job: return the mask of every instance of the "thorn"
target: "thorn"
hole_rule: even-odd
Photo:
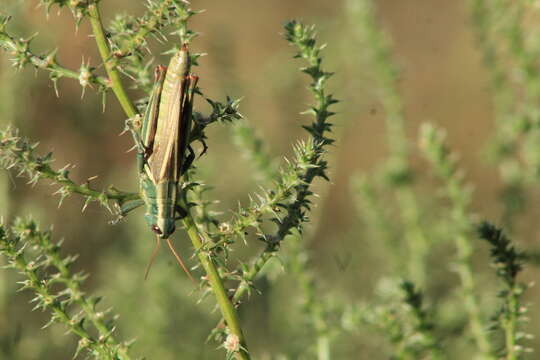
[[[118,134],[118,137],[122,136],[129,131],[131,130],[126,126],[122,132]]]
[[[53,87],[57,98],[59,98],[59,92],[58,88],[57,83],[58,80],[53,80]]]
[[[105,113],[106,109],[106,95],[107,97],[106,91],[103,91],[102,96],[102,113]]]
[[[130,153],[132,151],[139,148],[137,147],[139,146],[135,145],[133,147],[126,151],[126,153]]]
[[[87,208],[88,205],[91,200],[92,199],[88,197],[85,202],[82,208],[81,213],[84,213]]]
[[[83,87],[82,90],[81,96],[81,100],[84,98],[85,92],[86,87]]]

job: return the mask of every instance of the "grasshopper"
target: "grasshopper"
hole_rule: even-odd
[[[181,49],[171,58],[168,68],[161,66],[157,66],[155,72],[155,83],[151,93],[149,101],[140,126],[132,129],[137,149],[137,159],[140,182],[141,201],[126,204],[121,210],[123,214],[143,204],[146,206],[145,220],[156,235],[156,245],[145,273],[146,278],[160,245],[160,240],[164,239],[181,266],[189,277],[189,273],[169,240],[175,229],[175,221],[186,215],[186,210],[178,205],[181,195],[178,187],[181,178],[194,160],[195,155],[189,143],[192,124],[193,101],[198,78],[190,73],[190,56],[187,46],[183,45]]]

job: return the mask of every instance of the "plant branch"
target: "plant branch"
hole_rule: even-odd
[[[444,181],[445,193],[451,204],[451,218],[455,231],[455,243],[457,254],[456,267],[461,283],[461,288],[464,305],[469,317],[469,324],[472,335],[483,358],[493,360],[492,350],[482,321],[481,310],[476,292],[477,287],[472,266],[472,258],[474,247],[471,240],[472,236],[472,222],[468,213],[471,200],[471,190],[465,185],[463,173],[459,170],[455,156],[445,143],[445,132],[436,128],[430,124],[424,124],[421,128],[421,147],[425,155],[432,164],[440,178]]]
[[[296,21],[291,21],[285,25],[285,38],[299,49],[295,57],[304,59],[308,65],[300,70],[309,75],[312,81],[309,87],[315,98],[315,105],[304,113],[315,116],[313,123],[304,127],[310,135],[310,139],[306,142],[300,142],[295,148],[295,160],[279,173],[275,190],[265,190],[263,194],[258,195],[259,202],[253,201],[250,207],[246,209],[241,209],[229,230],[221,235],[226,237],[235,235],[244,239],[248,228],[255,228],[259,239],[266,243],[266,248],[248,265],[243,266],[239,284],[232,298],[234,304],[238,303],[245,293],[251,290],[253,281],[263,267],[278,252],[281,241],[295,230],[301,233],[303,225],[308,219],[306,213],[311,210],[311,202],[309,198],[313,195],[311,185],[315,178],[319,177],[327,179],[326,172],[327,164],[324,158],[325,148],[334,142],[327,135],[333,125],[328,120],[334,113],[328,108],[338,102],[332,95],[326,93],[326,82],[333,74],[323,70],[321,66],[322,60],[320,53],[324,46],[317,46],[314,26],[307,26]],[[277,224],[277,230],[272,234],[265,234],[260,227],[265,219],[263,214],[272,214],[271,221]],[[284,209],[286,215],[280,215]]]
[[[109,201],[115,201],[120,205],[127,201],[139,199],[139,194],[120,191],[111,186],[105,190],[96,190],[90,187],[91,178],[85,183],[80,185],[74,182],[69,176],[69,165],[57,171],[50,166],[53,161],[52,152],[44,156],[39,156],[35,154],[35,150],[38,144],[32,144],[26,139],[18,136],[17,131],[9,128],[0,132],[0,163],[4,168],[9,169],[16,168],[20,174],[26,174],[29,179],[29,183],[33,185],[42,179],[48,179],[61,187],[55,192],[61,196],[60,203],[67,197],[74,193],[79,194],[84,196],[86,200],[84,207],[91,201],[95,201],[108,208],[109,208]]]
[[[48,327],[55,322],[60,322],[67,326],[70,332],[81,337],[74,357],[78,356],[82,350],[86,350],[97,359],[116,360],[128,360],[132,358],[128,355],[129,343],[119,342],[113,337],[115,326],[112,316],[107,316],[108,311],[98,311],[96,307],[100,300],[100,297],[86,296],[80,287],[87,275],[80,273],[73,274],[70,269],[77,256],[60,257],[60,244],[56,244],[51,241],[51,233],[38,230],[36,222],[17,219],[11,228],[0,225],[0,251],[8,260],[8,266],[17,270],[27,279],[21,282],[22,286],[20,290],[30,289],[36,293],[36,297],[31,301],[36,303],[35,309],[50,310],[52,314],[51,319],[44,327]],[[88,321],[95,328],[97,336],[93,335],[88,326]],[[30,261],[31,253],[30,248],[35,249],[36,253]]]
[[[494,324],[493,329],[500,329],[504,334],[504,347],[500,353],[501,359],[512,360],[520,360],[526,352],[530,350],[522,345],[523,340],[531,337],[520,330],[520,325],[526,321],[525,315],[528,311],[527,307],[522,305],[522,298],[524,291],[529,287],[517,281],[517,277],[523,269],[523,265],[525,260],[525,255],[516,249],[510,240],[505,235],[502,230],[487,222],[484,222],[478,226],[478,232],[480,237],[489,243],[491,247],[490,252],[492,264],[496,270],[496,275],[501,279],[504,286],[503,290],[499,292],[498,296],[502,301],[500,308],[493,318]]]
[[[99,9],[97,3],[91,3],[88,7],[89,17],[100,55],[101,55],[103,62],[111,83],[111,87],[124,111],[128,118],[134,117],[138,112],[131,100],[127,94],[121,80],[120,75],[114,64],[111,60],[111,54],[110,50],[101,19]]]
[[[206,253],[203,248],[204,244],[211,242],[204,238],[197,228],[190,214],[183,219],[183,223],[195,249],[196,249],[199,260],[206,272],[208,281],[214,293],[223,317],[227,326],[232,334],[237,337],[239,347],[236,349],[232,349],[237,359],[242,360],[248,360],[250,358],[246,343],[240,324],[237,312],[226,292],[225,287],[211,256]]]
[[[107,78],[95,74],[94,69],[82,64],[81,69],[77,71],[66,68],[59,64],[56,58],[56,50],[51,51],[43,55],[36,55],[30,49],[30,45],[35,36],[25,39],[16,39],[4,30],[11,17],[0,15],[0,47],[2,48],[12,56],[12,63],[17,69],[21,69],[27,65],[31,65],[36,68],[48,71],[50,78],[55,85],[60,78],[65,77],[78,80],[83,87],[94,84],[99,86],[102,89],[107,89],[110,83]]]
[[[409,140],[406,133],[406,121],[402,97],[399,90],[400,70],[393,59],[391,42],[377,21],[376,10],[376,2],[372,0],[350,0],[347,8],[356,33],[356,37],[361,40],[359,45],[364,49],[369,59],[368,64],[375,72],[377,88],[380,92],[377,99],[381,104],[385,113],[385,132],[389,153],[388,158],[383,165],[383,178],[385,185],[393,191],[396,198],[403,227],[403,233],[408,249],[406,262],[408,275],[419,287],[425,286],[427,270],[427,259],[431,244],[422,226],[422,210],[413,188],[414,178],[414,170],[411,165],[410,158]]]

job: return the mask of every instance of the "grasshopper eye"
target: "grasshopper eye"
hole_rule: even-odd
[[[162,232],[158,226],[154,225],[153,225],[151,229],[152,229],[152,231],[159,235],[162,235]]]

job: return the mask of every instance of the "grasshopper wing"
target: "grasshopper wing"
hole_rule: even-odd
[[[156,184],[166,181],[178,182],[180,175],[179,171],[184,155],[180,145],[184,137],[189,135],[189,131],[182,126],[184,115],[184,108],[186,92],[189,88],[189,79],[187,75],[189,71],[189,55],[186,48],[185,45],[171,61],[166,76],[161,96],[159,107],[159,112],[153,147],[153,152],[151,157],[148,162],[151,174]]]

